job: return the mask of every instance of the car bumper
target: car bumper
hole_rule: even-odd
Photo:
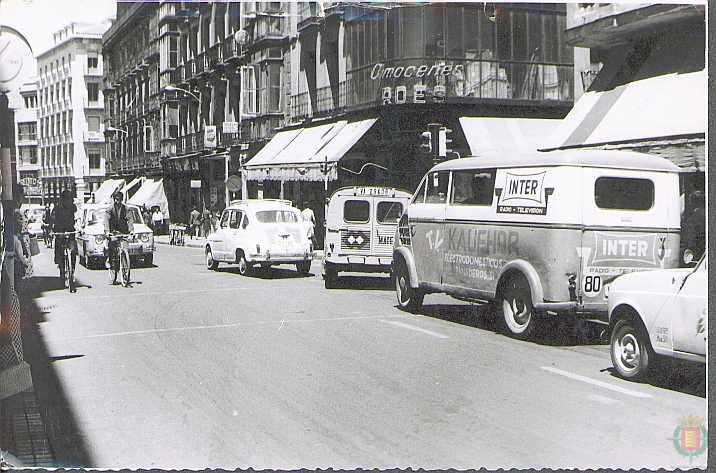
[[[285,264],[298,263],[312,260],[312,252],[301,252],[301,253],[265,254],[249,255],[249,262],[254,263]]]

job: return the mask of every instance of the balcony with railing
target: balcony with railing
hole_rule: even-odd
[[[298,23],[297,28],[299,32],[310,27],[319,25],[323,16],[320,3],[316,1],[312,1],[308,2],[301,2],[297,3],[298,13]]]
[[[223,63],[223,47],[222,43],[218,43],[210,47],[206,54],[207,65],[207,69],[210,70],[214,69],[218,66]]]
[[[223,60],[226,61],[237,59],[241,56],[241,49],[240,45],[238,45],[233,36],[230,36],[222,42],[223,54]]]
[[[179,64],[176,68],[171,71],[170,76],[170,80],[171,84],[178,84],[182,83],[183,79],[184,69],[184,64]]]
[[[202,129],[202,131],[192,133],[178,137],[176,141],[177,154],[181,155],[198,152],[203,149],[203,137],[204,133]]]

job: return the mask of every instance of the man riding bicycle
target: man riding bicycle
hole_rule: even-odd
[[[43,237],[46,245],[49,249],[51,247],[52,239],[51,230],[52,232],[52,212],[49,204],[46,204],[43,219],[42,230],[43,228]]]
[[[73,193],[69,190],[64,190],[61,194],[59,203],[55,207],[50,218],[51,224],[51,228],[54,233],[75,232],[75,214],[77,209],[73,201]],[[54,262],[59,266],[60,276],[63,280],[65,268],[63,264],[63,254],[65,246],[69,246],[71,253],[71,266],[74,271],[77,254],[77,243],[74,235],[57,235],[54,251]]]
[[[113,205],[106,211],[105,218],[105,233],[110,234],[115,233],[126,234],[130,234],[130,224],[127,215],[127,207],[122,203],[123,195],[121,192],[117,191],[113,195]],[[108,239],[108,244],[105,253],[106,260],[105,267],[110,270],[110,260],[117,251],[120,242],[116,240],[112,240]]]

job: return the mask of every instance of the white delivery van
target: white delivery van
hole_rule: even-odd
[[[326,228],[322,269],[326,289],[334,287],[339,272],[391,272],[393,245],[398,222],[411,197],[410,193],[393,188],[357,186],[342,188],[333,193],[328,202],[326,212]]]
[[[586,315],[593,320],[607,322],[607,300],[609,285],[614,278],[625,273],[678,266],[680,219],[678,168],[663,158],[633,152],[598,150],[568,150],[555,152],[495,155],[447,161],[432,168],[423,179],[400,222],[394,250],[393,270],[399,306],[409,310],[418,310],[426,293],[443,292],[464,300],[495,301],[502,310],[506,327],[513,336],[525,339],[534,333],[537,314],[549,312]]]

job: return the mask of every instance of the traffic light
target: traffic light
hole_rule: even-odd
[[[426,131],[426,132],[421,133],[420,141],[420,148],[427,153],[432,153],[432,135],[430,131]]]
[[[438,154],[440,158],[446,158],[447,154],[452,152],[450,146],[453,140],[447,137],[452,133],[452,130],[445,127],[441,127],[439,131],[438,146]]]

